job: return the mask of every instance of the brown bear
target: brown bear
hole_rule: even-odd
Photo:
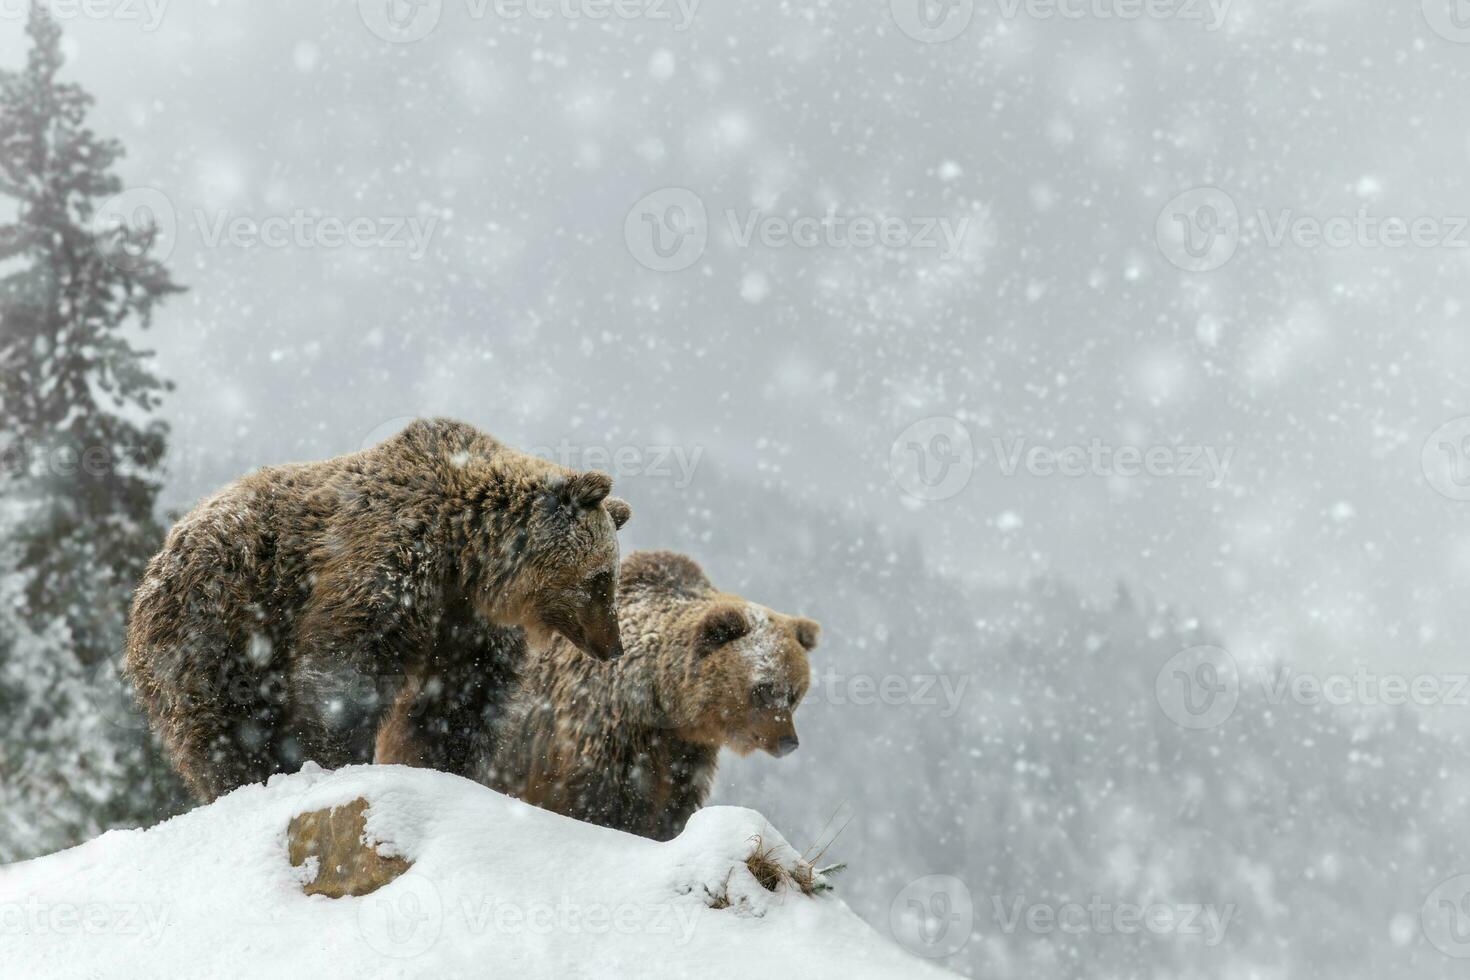
[[[191,788],[203,801],[312,759],[327,767],[371,761],[377,726],[405,683],[430,675],[449,679],[461,694],[440,706],[426,700],[413,715],[424,739],[433,739],[449,729],[444,720],[472,702],[482,715],[492,715],[512,686],[523,631],[542,644],[558,633],[577,650],[603,661],[622,655],[614,603],[619,569],[616,531],[630,516],[628,505],[608,495],[612,481],[601,473],[577,472],[511,449],[463,422],[422,419],[374,448],[320,462],[271,467],[252,473],[205,500],[173,528],[135,593],[128,628],[126,671],[143,706]]]
[[[779,758],[799,746],[793,715],[811,683],[808,654],[817,644],[820,626],[810,619],[786,615],[715,589],[699,566],[688,557],[661,551],[633,553],[623,562],[618,611],[626,655],[616,663],[595,663],[559,640],[526,656],[514,698],[489,737],[478,739],[466,775],[507,794],[571,817],[659,840],[674,838],[710,793],[721,747],[745,755],[759,748]],[[379,761],[420,761],[404,757],[388,726],[379,745]]]

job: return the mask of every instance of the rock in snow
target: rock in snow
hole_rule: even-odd
[[[798,855],[759,813],[741,808],[711,807],[696,813],[680,837],[661,844],[575,821],[517,802],[455,775],[395,766],[359,766],[328,773],[311,768],[246,788],[147,830],[112,831],[73,849],[0,869],[4,974],[8,977],[516,977],[902,977],[947,976],[882,939],[831,892],[808,896],[789,884],[767,891],[744,864],[756,847],[794,868]],[[361,896],[323,883],[364,873],[353,862],[386,871]],[[349,854],[357,833],[364,853]]]

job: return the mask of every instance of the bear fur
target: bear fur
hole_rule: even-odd
[[[637,552],[623,561],[618,612],[626,655],[617,663],[595,663],[560,640],[525,657],[515,696],[492,738],[483,741],[470,777],[507,794],[574,818],[659,840],[672,839],[709,796],[721,747],[743,755],[759,749],[781,757],[799,745],[792,716],[811,683],[808,653],[816,647],[821,627],[810,619],[786,615],[715,589],[699,566],[689,558],[669,552]]]
[[[376,447],[325,461],[265,468],[244,477],[205,500],[173,528],[135,593],[129,620],[125,669],[140,701],[192,790],[202,801],[313,759],[327,768],[371,760],[378,724],[406,685],[427,692],[422,677],[447,677],[463,696],[419,705],[412,718],[422,739],[437,738],[466,707],[491,716],[512,688],[524,631],[544,645],[554,633],[568,638],[576,655],[607,658],[621,655],[614,601],[619,568],[616,531],[629,517],[628,505],[608,495],[612,481],[602,473],[578,472],[514,450],[463,422],[422,419]]]

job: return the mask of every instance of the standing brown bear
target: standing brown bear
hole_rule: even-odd
[[[714,588],[700,567],[689,558],[668,552],[637,552],[624,560],[619,591],[619,615],[626,656],[614,664],[593,663],[560,639],[526,656],[513,701],[493,730],[471,753],[469,776],[491,787],[564,815],[662,841],[676,836],[710,793],[721,747],[745,755],[759,748],[779,758],[799,746],[793,716],[811,681],[808,654],[817,645],[820,629],[814,620],[785,615]],[[405,754],[390,722],[379,744],[379,760],[437,764]]]
[[[543,644],[555,633],[599,661],[622,655],[614,603],[618,574],[617,530],[630,517],[628,505],[608,495],[612,481],[601,473],[577,472],[514,450],[464,423],[422,419],[377,447],[321,462],[266,468],[248,475],[203,502],[172,529],[136,591],[129,623],[126,669],[142,704],[192,789],[203,801],[312,759],[327,767],[371,761],[377,727],[407,681],[422,693],[411,719],[425,741],[453,737],[451,717],[473,709],[482,724],[495,715],[513,685],[522,630]]]

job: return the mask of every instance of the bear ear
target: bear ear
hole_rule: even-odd
[[[818,644],[821,628],[816,621],[802,617],[796,617],[793,622],[797,641],[805,651],[814,650]]]
[[[697,630],[697,652],[701,657],[745,635],[750,629],[743,611],[738,606],[722,605],[710,610],[701,618]]]
[[[605,502],[605,508],[612,519],[617,529],[621,529],[631,517],[631,508],[624,499],[608,497]]]
[[[611,491],[612,479],[604,473],[589,471],[575,474],[564,483],[560,489],[561,500],[568,505],[588,509],[595,507],[605,499]]]

